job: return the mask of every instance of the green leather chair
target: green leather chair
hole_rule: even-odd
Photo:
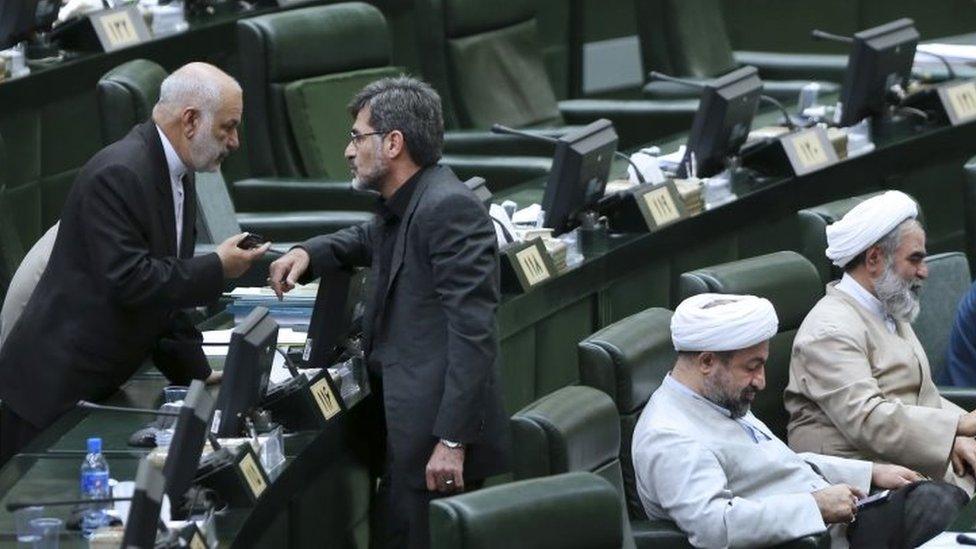
[[[789,380],[789,366],[793,340],[802,321],[808,312],[824,294],[824,286],[814,266],[800,254],[790,251],[783,251],[704,268],[681,274],[679,281],[679,301],[696,294],[705,293],[749,294],[766,298],[773,304],[779,319],[779,333],[770,341],[770,353],[765,369],[766,389],[757,395],[752,408],[757,417],[766,423],[775,435],[785,441],[788,416],[783,404],[783,392]]]
[[[445,125],[452,130],[468,130],[465,140],[451,141],[447,150],[452,153],[465,153],[492,148],[495,143],[551,156],[551,147],[517,140],[499,140],[485,131],[494,123],[537,130],[548,135],[558,135],[566,131],[565,124],[584,124],[599,118],[607,118],[613,122],[624,148],[687,129],[696,108],[695,101],[660,101],[579,99],[559,101],[548,74],[537,13],[537,3],[530,0],[417,0],[418,15],[429,24],[417,30],[421,48],[426,54],[421,61],[425,76],[444,98]]]
[[[645,73],[655,70],[669,75],[703,81],[723,75],[745,64],[756,66],[764,83],[764,93],[779,99],[790,101],[797,99],[800,88],[812,79],[819,79],[823,93],[837,92],[846,69],[847,59],[844,55],[817,54],[785,54],[752,52],[738,57],[734,54],[727,30],[720,3],[715,0],[635,0],[636,19]],[[654,98],[698,97],[697,89],[666,82],[650,82],[644,89],[645,95]]]
[[[650,308],[614,323],[589,336],[578,344],[580,377],[581,384],[598,389],[610,396],[616,407],[619,418],[621,439],[619,457],[628,512],[635,530],[639,521],[648,520],[638,495],[631,451],[633,433],[640,415],[650,396],[660,385],[673,366],[677,355],[670,338],[671,311],[663,308]]]
[[[436,549],[491,549],[500,548],[563,549],[619,549],[624,541],[621,525],[620,509],[615,490],[603,479],[593,474],[578,472],[505,484],[447,498],[434,500],[430,505],[431,548]]]
[[[19,264],[26,252],[21,238],[15,223],[11,201],[6,185],[6,175],[4,171],[7,161],[4,142],[0,135],[0,304],[4,298],[10,282]]]
[[[913,328],[928,358],[933,378],[938,384],[945,365],[949,337],[959,303],[969,290],[972,282],[970,275],[970,266],[965,254],[958,252],[949,252],[930,256],[925,260],[930,272],[919,293],[920,303],[919,316],[913,324]]]
[[[203,213],[218,210],[229,218],[224,221],[227,230],[220,232],[228,236],[244,230],[255,232],[276,241],[294,241],[329,232],[371,218],[367,212],[299,211],[236,213],[226,184],[219,173],[213,174],[199,173],[198,177],[197,194],[199,209]],[[158,98],[160,85],[168,75],[167,71],[153,61],[136,59],[117,66],[104,75],[97,84],[97,96],[101,114],[103,143],[109,144],[125,136],[134,125],[148,119]],[[202,233],[201,242],[219,243],[223,238],[213,239],[212,230]],[[245,96],[245,105],[249,102]]]

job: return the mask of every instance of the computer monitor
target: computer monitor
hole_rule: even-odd
[[[57,0],[1,0],[0,5],[0,50],[10,48],[19,42],[29,38],[32,33],[39,30],[49,30],[57,17],[61,2]]]
[[[920,36],[911,19],[903,18],[892,22],[856,33],[854,37],[841,92],[841,113],[837,120],[840,126],[850,126],[869,116],[884,114],[888,90],[895,84],[903,84],[910,76],[916,48]]]
[[[686,148],[685,156],[678,171],[681,177],[690,177],[689,168],[693,157],[698,177],[709,177],[723,171],[727,158],[736,154],[747,139],[753,118],[757,110],[763,85],[755,67],[745,66],[704,84],[700,97],[699,107],[695,115]]]
[[[150,463],[147,458],[142,458],[137,469],[133,494],[123,536],[122,547],[150,548],[155,547],[156,536],[160,523],[160,514],[166,482],[164,475],[158,468]]]
[[[257,405],[266,392],[277,341],[278,325],[271,317],[267,308],[257,307],[233,330],[223,372],[223,375],[210,430],[219,437],[235,437],[243,435],[245,425],[244,419]]]
[[[618,137],[611,122],[605,119],[600,119],[578,130],[567,133],[558,139],[551,170],[545,191],[542,207],[545,213],[544,227],[553,229],[553,234],[558,235],[571,230],[578,225],[578,215],[595,204],[603,195],[618,142]]]
[[[306,368],[321,368],[328,367],[335,363],[341,354],[343,341],[351,332],[365,285],[365,271],[351,271],[342,270],[327,273],[321,276],[305,345],[299,365]]]
[[[178,508],[183,497],[189,489],[196,474],[207,437],[207,430],[214,407],[215,401],[205,388],[205,383],[200,380],[193,380],[179,412],[172,440],[169,447],[163,470],[166,481],[166,492],[173,508]]]

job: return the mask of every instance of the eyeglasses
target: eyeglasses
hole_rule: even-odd
[[[378,131],[363,133],[358,133],[354,131],[350,131],[350,141],[358,148],[360,142],[363,138],[374,135],[384,135],[391,132],[387,131]]]

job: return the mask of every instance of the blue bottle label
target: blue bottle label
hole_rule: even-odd
[[[96,495],[102,497],[107,496],[108,490],[109,473],[106,471],[90,471],[81,475],[81,493],[83,496]]]

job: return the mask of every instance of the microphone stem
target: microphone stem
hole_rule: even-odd
[[[133,414],[161,416],[178,417],[181,413],[161,410],[157,410],[141,408],[117,407],[118,406],[101,405],[85,401],[79,401],[77,406],[83,409]]]
[[[38,506],[59,506],[80,505],[102,503],[110,503],[126,501],[132,501],[133,497],[115,497],[111,498],[77,499],[30,502],[10,502],[5,505],[8,512],[12,512],[21,509]]]
[[[614,154],[623,159],[627,161],[628,163],[634,170],[639,183],[642,185],[646,183],[646,182],[640,170],[636,164],[632,160],[629,155],[626,154],[619,151],[614,151]]]

